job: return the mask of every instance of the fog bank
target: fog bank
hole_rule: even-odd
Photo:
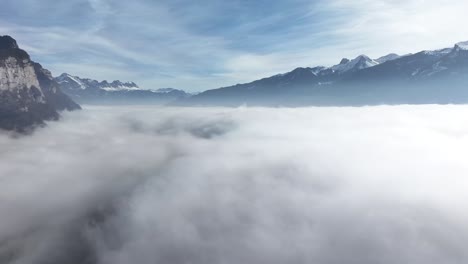
[[[153,263],[310,263],[339,264],[410,263],[415,264],[468,263],[468,223],[468,162],[468,106],[390,106],[347,108],[168,108],[146,107],[86,107],[83,111],[65,114],[62,121],[50,123],[30,136],[14,137],[6,133],[0,135],[0,263],[94,264]]]

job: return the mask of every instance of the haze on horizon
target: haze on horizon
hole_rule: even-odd
[[[193,91],[203,90],[240,83],[288,71],[300,66],[334,65],[343,57],[352,58],[363,53],[374,58],[391,53],[403,54],[425,50],[450,47],[456,42],[468,40],[467,16],[468,2],[460,0],[448,0],[443,3],[435,0],[358,0],[354,1],[330,0],[249,1],[245,0],[224,1],[204,0],[195,2],[183,0],[173,1],[166,0],[154,1],[145,0],[127,1],[93,0],[72,0],[68,1],[50,0],[39,1],[25,0],[3,0],[0,12],[0,32],[14,36],[33,57],[56,75],[64,72],[100,80],[136,81],[143,88],[152,89],[171,87]]]

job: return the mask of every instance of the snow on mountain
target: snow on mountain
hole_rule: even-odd
[[[162,88],[155,90],[152,92],[159,93],[167,93],[179,91],[182,91],[177,89],[171,88]]]
[[[60,85],[65,86],[70,90],[74,90],[79,89],[84,90],[88,89],[103,90],[108,92],[127,91],[138,91],[144,89],[139,88],[138,85],[133,82],[122,82],[117,80],[110,83],[106,81],[101,82],[94,80],[90,79],[82,78],[65,73],[61,74],[56,80]]]
[[[389,61],[397,59],[401,57],[400,55],[393,53],[386,55],[381,57],[377,59],[374,60],[379,63],[383,63]]]
[[[468,102],[468,93],[465,88],[468,78],[468,41],[458,43],[450,48],[426,51],[400,56],[396,54],[389,54],[374,60],[365,55],[361,55],[351,60],[343,58],[339,64],[326,68],[322,67],[310,68],[297,68],[289,72],[253,81],[248,83],[219,88],[205,91],[186,100],[183,104],[204,105],[230,105],[234,106],[248,103],[254,105],[333,105],[389,103],[413,103]],[[405,89],[393,86],[400,83]],[[345,91],[342,87],[351,87]],[[445,84],[450,81],[450,85]]]
[[[361,55],[352,60],[342,60],[340,64],[331,67],[332,70],[339,73],[344,73],[353,70],[361,70],[367,68],[372,67],[379,64],[380,63],[374,60],[365,55]]]
[[[180,98],[185,98],[191,96],[186,91],[170,88],[165,88],[154,90],[143,89],[133,82],[122,82],[117,80],[112,82],[104,81],[99,81],[87,78],[82,78],[65,73],[55,78],[63,91],[76,100],[82,103],[100,104],[101,103],[132,104],[148,103],[151,104],[164,104]]]
[[[79,77],[73,76],[65,73],[56,78],[56,80],[60,83],[69,83],[70,85],[74,85],[78,87],[83,90],[87,88],[84,82],[83,83]]]
[[[433,50],[427,50],[423,52],[428,55],[438,56],[440,57],[445,55],[448,54],[454,50],[451,48],[443,48],[445,49]]]
[[[464,41],[466,42],[460,42],[455,45],[455,49],[456,48],[458,47],[461,50],[468,50],[468,41]]]
[[[316,67],[310,69],[310,70],[313,74],[317,75],[322,71],[326,69],[327,68],[322,66],[318,66]]]
[[[109,92],[122,91],[133,91],[144,90],[131,83],[125,82],[127,83],[120,83],[120,82],[116,84],[112,84],[109,86],[105,86],[100,89],[102,89]]]
[[[316,76],[325,76],[336,73],[341,74],[351,71],[356,71],[375,66],[379,64],[379,62],[370,58],[365,55],[361,55],[352,60],[350,60],[345,58],[341,60],[340,64],[329,67],[318,66],[311,68],[304,68],[300,67],[290,72],[286,73],[278,74],[272,77],[280,78],[285,77],[289,77],[293,79],[298,77],[298,75],[310,75],[310,73]],[[388,55],[387,61],[388,60],[397,58],[393,56]]]

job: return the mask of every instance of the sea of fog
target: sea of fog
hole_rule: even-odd
[[[389,106],[346,108],[168,108],[146,107],[87,107],[82,111],[64,114],[61,121],[51,123],[28,136],[13,136],[6,133],[0,134],[0,263],[29,264],[253,264],[267,263],[370,264],[468,264],[468,106],[428,106]]]

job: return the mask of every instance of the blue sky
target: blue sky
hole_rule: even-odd
[[[209,89],[245,82],[288,71],[300,66],[334,65],[344,57],[352,58],[363,53],[375,58],[393,52],[403,54],[421,50],[448,47],[459,41],[468,40],[468,17],[465,13],[468,9],[468,1],[464,0],[427,0],[292,0],[285,1],[247,0],[222,1],[218,0],[136,0],[128,1],[106,0],[3,0],[0,12],[0,34],[9,34],[40,63],[57,75],[63,72],[100,80],[111,80],[134,81],[144,88],[152,89],[171,87],[194,91]]]

